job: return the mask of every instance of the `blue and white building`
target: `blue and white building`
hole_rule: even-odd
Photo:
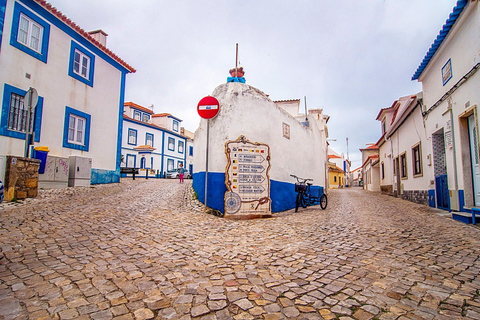
[[[429,202],[431,206],[453,211],[471,212],[472,208],[480,206],[480,188],[479,147],[480,137],[478,132],[480,95],[480,39],[479,35],[480,25],[480,4],[476,1],[458,0],[452,12],[415,72],[412,79],[421,82],[423,91],[422,115],[424,120],[424,128],[427,142],[422,147],[422,152],[426,153],[427,168],[432,171],[429,191]],[[461,214],[454,214],[454,218],[463,219]]]
[[[180,125],[182,120],[167,113],[155,114],[152,110],[131,102],[124,103],[123,128],[122,155],[123,162],[122,167],[137,168],[141,169],[140,176],[144,176],[147,174],[150,176],[163,177],[167,172],[176,170],[181,162],[188,170],[187,158],[190,152],[193,152],[193,146],[187,144],[187,137],[181,134],[181,129]]]
[[[31,127],[34,133],[33,146],[46,146],[49,150],[49,156],[68,157],[83,157],[91,159],[91,184],[118,182],[120,175],[121,136],[122,130],[125,83],[126,75],[136,70],[106,48],[106,33],[100,30],[87,33],[44,0],[0,0],[0,168],[4,168],[5,155],[25,156],[26,112],[24,97],[29,88],[35,88],[39,97],[34,112],[31,117]]]

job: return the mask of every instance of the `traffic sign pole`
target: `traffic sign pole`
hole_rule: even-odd
[[[207,124],[206,143],[206,164],[205,183],[205,206],[207,206],[208,190],[208,168],[209,142],[209,119],[207,119]]]
[[[220,109],[218,100],[214,97],[208,96],[201,99],[197,106],[197,112],[202,118],[207,120],[206,137],[206,150],[205,173],[205,201],[204,203],[207,207],[208,189],[208,175],[209,141],[209,120],[216,117]]]

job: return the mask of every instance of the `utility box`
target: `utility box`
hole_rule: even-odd
[[[44,173],[39,175],[38,182],[38,187],[42,189],[59,188],[65,188],[68,186],[69,168],[69,159],[67,158],[54,156],[50,156],[46,157]]]
[[[92,159],[83,157],[74,156],[70,156],[69,159],[70,166],[69,171],[68,187],[90,186],[91,182],[91,177]]]

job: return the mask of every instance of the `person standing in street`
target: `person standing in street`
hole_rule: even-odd
[[[185,168],[184,170],[183,165],[181,162],[179,165],[178,171],[179,175],[180,183],[183,183],[184,182],[184,178]]]

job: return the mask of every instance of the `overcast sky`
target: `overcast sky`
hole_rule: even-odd
[[[195,132],[200,120],[196,108],[198,101],[226,81],[229,69],[235,66],[235,44],[239,42],[239,60],[245,71],[246,82],[270,95],[271,100],[301,99],[302,108],[306,96],[308,109],[321,108],[330,116],[329,132],[333,149],[340,153],[347,153],[346,137],[349,137],[349,155],[355,169],[362,164],[359,149],[377,141],[380,136],[380,123],[375,119],[380,109],[389,106],[400,97],[421,92],[421,84],[410,80],[455,5],[457,0],[279,0],[213,0],[209,1],[187,0],[47,0],[86,31],[101,29],[108,34],[107,47],[136,69],[136,73],[127,75],[125,100],[145,106],[153,105],[156,113],[167,112],[181,118],[186,129]]]

